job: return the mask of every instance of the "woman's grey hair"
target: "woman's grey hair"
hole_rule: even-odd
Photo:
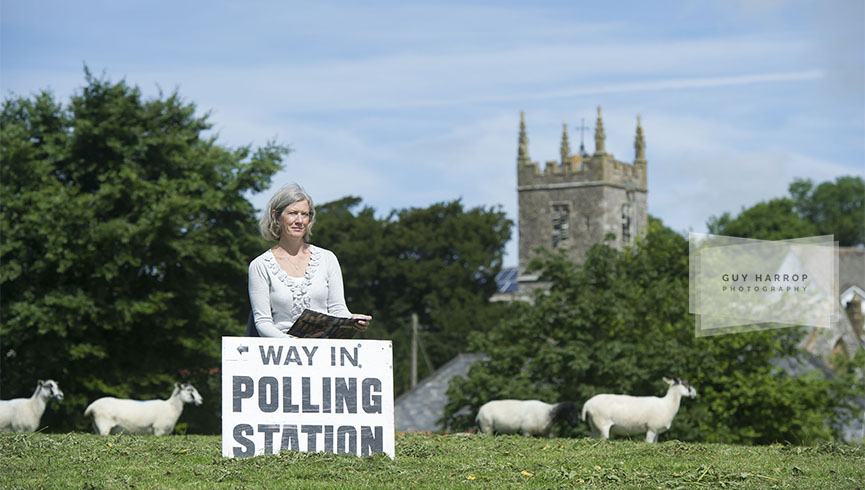
[[[286,207],[300,201],[305,201],[309,204],[310,214],[309,223],[303,240],[308,243],[310,240],[312,227],[315,222],[315,207],[312,199],[306,191],[298,184],[290,184],[283,187],[272,196],[262,213],[259,223],[259,230],[262,237],[269,240],[279,241],[280,231],[279,221],[275,218],[280,216]]]

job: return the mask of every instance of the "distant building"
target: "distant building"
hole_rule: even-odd
[[[633,243],[637,237],[645,235],[648,224],[647,201],[647,165],[643,132],[638,115],[635,140],[635,157],[632,164],[617,160],[605,150],[605,134],[600,107],[598,107],[595,135],[595,152],[589,156],[582,144],[577,153],[571,153],[566,123],[563,130],[559,161],[547,161],[543,170],[529,156],[525,114],[521,112],[518,142],[517,175],[519,242],[519,264],[517,268],[506,268],[499,275],[499,292],[493,300],[529,299],[534,288],[544,286],[537,282],[537,277],[526,273],[526,268],[539,246],[551,250],[564,249],[575,264],[582,264],[587,251],[595,244],[605,243],[620,249]]]

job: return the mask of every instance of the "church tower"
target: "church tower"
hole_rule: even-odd
[[[582,264],[589,248],[598,243],[606,243],[620,249],[633,243],[637,237],[645,235],[648,223],[645,143],[640,119],[638,115],[634,146],[636,155],[632,164],[617,160],[605,150],[605,134],[601,110],[598,106],[595,130],[595,152],[590,156],[582,149],[578,154],[571,154],[565,123],[560,151],[561,161],[548,161],[542,170],[537,162],[530,161],[525,113],[521,111],[517,160],[519,225],[519,274],[523,276],[520,282],[532,279],[524,276],[526,266],[535,255],[535,248],[564,249],[575,263]]]

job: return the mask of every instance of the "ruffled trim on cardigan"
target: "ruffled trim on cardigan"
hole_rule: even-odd
[[[266,265],[273,275],[279,279],[282,283],[288,287],[292,295],[292,306],[288,316],[292,324],[301,314],[305,309],[309,308],[311,301],[309,291],[312,281],[320,262],[321,256],[321,249],[310,244],[310,259],[303,278],[298,278],[290,276],[280,267],[273,254],[271,248],[264,256],[264,260]],[[303,279],[299,281],[296,279]]]

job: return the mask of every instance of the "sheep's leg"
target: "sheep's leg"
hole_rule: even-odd
[[[646,442],[649,443],[653,443],[657,442],[657,439],[658,435],[655,431],[651,430],[648,430],[646,434]]]
[[[602,439],[607,440],[609,439],[610,431],[613,424],[605,424],[604,426],[600,427],[600,434]]]
[[[149,432],[150,432],[158,436],[170,435],[173,432],[175,424],[173,423],[166,423],[158,424],[154,423],[150,428]]]
[[[586,419],[588,423],[591,433],[591,437],[595,439],[599,438],[600,436],[600,432],[598,427],[594,421],[590,414],[589,414],[587,418]]]
[[[94,418],[94,426],[98,434],[103,435],[109,435],[114,425],[112,421],[102,419]]]

